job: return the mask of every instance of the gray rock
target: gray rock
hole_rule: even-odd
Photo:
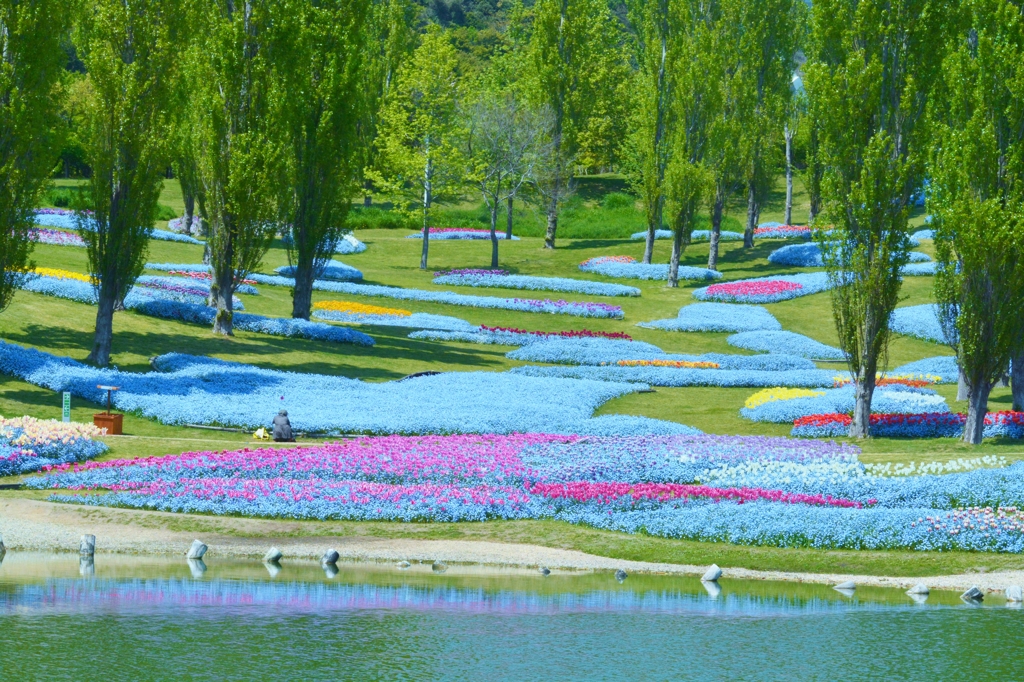
[[[919,583],[905,592],[909,595],[927,595],[931,593],[928,587],[922,583]]]
[[[96,539],[94,535],[82,535],[80,543],[80,555],[87,556],[91,556],[95,554]]]
[[[834,586],[834,589],[842,591],[852,591],[856,589],[856,584],[852,581],[846,581],[841,583]]]
[[[192,560],[201,560],[209,548],[203,543],[197,539],[194,539],[192,544],[186,554],[186,558]]]
[[[552,572],[546,567],[539,567],[538,569],[539,573],[546,576],[550,574]]]
[[[972,586],[972,587],[960,595],[962,600],[969,602],[979,602],[983,600],[985,594],[976,586]]]
[[[283,554],[275,547],[271,547],[263,557],[263,563],[277,563],[283,558]]]
[[[207,569],[205,562],[200,558],[188,558],[187,561],[191,574],[194,579],[202,578]]]
[[[80,561],[79,572],[82,577],[90,577],[95,575],[95,567],[93,555],[80,555]]]
[[[321,565],[333,565],[337,563],[340,557],[340,553],[333,549],[330,549],[326,552],[325,552],[321,558]]]
[[[325,575],[328,579],[332,579],[338,575],[339,571],[338,566],[334,563],[323,563],[322,568],[324,571]]]
[[[625,571],[621,569],[616,569],[614,576],[617,581],[621,583],[629,576]]]
[[[435,561],[432,565],[432,571],[439,573],[444,573],[448,568],[447,564],[441,561]]]
[[[401,570],[405,570],[409,569],[411,565],[410,562],[406,561],[402,561],[397,564],[397,567]]]
[[[722,575],[722,571],[716,564],[712,564],[704,574],[701,579],[702,581],[709,582],[716,582]]]
[[[1011,586],[1006,588],[1005,593],[1006,600],[1009,602],[1024,602],[1024,591],[1021,586]]]

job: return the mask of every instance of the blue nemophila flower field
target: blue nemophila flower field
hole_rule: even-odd
[[[751,305],[723,303],[698,303],[682,307],[676,318],[637,323],[641,327],[674,331],[697,332],[737,332],[761,330],[781,330],[782,326],[774,316],[764,307]]]
[[[542,277],[508,274],[503,271],[465,270],[455,270],[435,273],[433,284],[445,285],[561,292],[609,296],[638,296],[642,293],[638,288],[619,284],[557,277]]]
[[[672,387],[696,386],[769,388],[778,386],[808,388],[831,387],[838,372],[816,369],[767,371],[749,369],[743,370],[680,368],[652,366],[542,366],[528,365],[514,368],[509,372],[530,376],[571,378],[617,382],[633,382],[655,386]]]
[[[785,397],[764,402],[753,407],[740,408],[740,415],[753,421],[779,423],[791,423],[801,417],[820,414],[839,413],[852,413],[854,406],[854,388],[852,384],[836,388],[819,390],[820,395]],[[872,403],[872,411],[876,413],[909,414],[949,412],[949,408],[944,398],[929,389],[914,389],[907,387],[885,387],[876,389]]]
[[[892,331],[901,334],[938,343],[946,343],[945,336],[938,318],[938,307],[934,304],[925,304],[921,305],[903,307],[895,309],[890,321]]]
[[[806,336],[788,331],[761,330],[741,332],[727,337],[727,343],[735,347],[769,353],[793,355],[818,360],[844,360],[845,356],[840,349],[817,341]]]
[[[318,277],[320,279],[339,281],[361,281],[363,278],[363,273],[359,270],[355,268],[336,260],[329,260]],[[288,265],[279,267],[274,271],[279,275],[284,277],[293,278],[296,270],[295,266]]]
[[[669,264],[646,264],[638,262],[630,257],[609,256],[593,258],[583,262],[579,267],[581,271],[604,275],[610,277],[644,280],[667,280],[669,273]],[[723,275],[718,271],[691,266],[679,265],[678,270],[678,279],[683,280],[707,280],[720,279]]]

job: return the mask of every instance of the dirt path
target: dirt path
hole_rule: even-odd
[[[81,534],[96,534],[98,553],[183,554],[196,536],[210,547],[207,557],[261,557],[272,544],[290,558],[317,559],[328,548],[335,548],[345,559],[379,561],[431,561],[586,570],[622,570],[637,572],[702,575],[707,566],[655,563],[614,559],[575,551],[525,544],[454,540],[385,539],[368,537],[286,537],[302,526],[268,520],[182,515],[149,511],[73,506],[26,499],[8,498],[0,501],[0,535],[10,551],[77,551]],[[1000,592],[1010,585],[1024,585],[1024,571],[938,576],[921,578],[767,571],[725,567],[723,578],[774,580],[827,584],[851,580],[860,585],[907,588],[922,582],[933,589],[964,590],[974,585],[987,592]],[[187,532],[173,529],[185,522],[192,528]]]

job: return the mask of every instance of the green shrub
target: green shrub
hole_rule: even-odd
[[[607,210],[613,210],[627,208],[635,208],[636,200],[633,196],[622,192],[612,192],[604,196],[602,203],[603,208]]]
[[[172,208],[166,205],[158,203],[154,211],[154,220],[161,221],[168,221],[178,217],[177,212]]]

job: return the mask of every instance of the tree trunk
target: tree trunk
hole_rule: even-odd
[[[785,215],[784,221],[788,225],[792,225],[793,187],[792,145],[793,133],[787,123],[784,130],[785,140],[786,166],[786,192]]]
[[[717,265],[719,253],[719,247],[721,231],[721,225],[725,196],[724,186],[717,188],[711,216],[711,230],[709,238],[710,247],[709,248],[708,269],[713,270],[717,270]]]
[[[511,241],[513,234],[513,203],[514,199],[510,196],[507,200],[507,212],[506,235],[506,241]]]
[[[974,385],[968,386],[968,406],[967,417],[963,428],[962,441],[969,444],[978,445],[982,443],[984,431],[984,420],[986,415],[991,386],[986,379],[981,379]]]
[[[652,260],[655,241],[655,236],[656,230],[661,228],[662,218],[662,201],[659,199],[648,222],[644,254],[642,263],[646,264],[650,264]]]
[[[497,219],[498,215],[498,209],[497,196],[490,207],[490,236],[492,249],[491,250],[491,268],[497,268],[499,261],[499,253],[498,240],[496,232]]]
[[[425,166],[424,173],[423,218],[422,248],[420,268],[425,271],[428,266],[429,236],[429,215],[432,199],[432,161],[428,155]],[[429,139],[427,143],[429,145]]]
[[[754,183],[748,183],[748,200],[747,223],[744,235],[744,248],[752,248],[754,245],[754,229],[756,229],[759,212],[759,207],[756,199]]]
[[[1012,408],[1015,411],[1024,411],[1024,351],[1016,354],[1012,359],[1011,374]]]
[[[111,287],[101,285],[98,292],[98,303],[95,328],[94,344],[91,352],[86,361],[100,367],[105,367],[109,365],[112,345],[112,320],[115,307],[115,293]]]
[[[223,253],[218,254],[212,277],[210,295],[216,310],[213,328],[214,334],[233,335],[233,302],[234,280],[234,246],[230,230],[230,223],[235,217],[226,214],[223,219],[224,224],[219,228],[225,231]]]
[[[372,185],[370,180],[366,179],[363,183],[364,196],[363,197],[363,208],[370,208],[372,204]]]
[[[956,400],[960,402],[968,400],[969,392],[969,388],[966,377],[962,369],[959,369],[958,384]]]
[[[185,191],[183,186],[183,198],[185,210],[185,223],[183,232],[188,235],[192,235],[192,224],[195,213],[195,194],[190,191]]]
[[[547,227],[544,248],[549,249],[554,249],[557,228],[558,212],[558,204],[559,180],[555,179],[555,189],[548,207],[547,214]]]
[[[682,248],[682,234],[681,230],[675,229],[673,235],[673,239],[668,278],[668,282],[667,286],[671,288],[678,288],[678,271]]]
[[[292,318],[309,320],[310,316],[312,301],[311,301],[313,289],[312,285],[314,280],[313,263],[305,264],[300,262],[294,273],[295,284],[293,291],[293,303]]]
[[[875,383],[875,372],[862,372],[855,385],[855,406],[849,434],[851,438],[866,438],[870,436],[870,423],[871,405]]]

